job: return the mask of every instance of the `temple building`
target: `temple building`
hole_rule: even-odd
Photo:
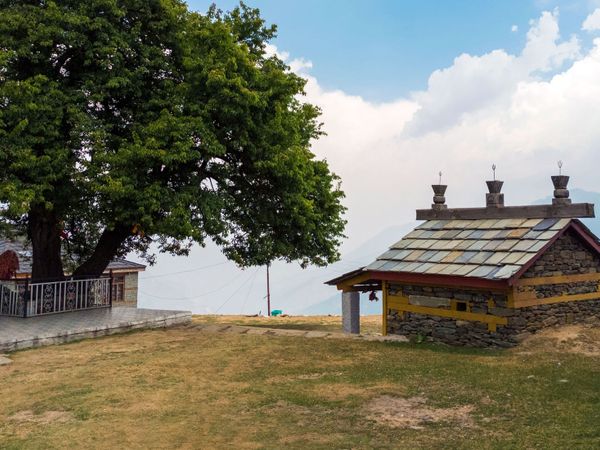
[[[586,203],[572,204],[567,187],[569,176],[559,175],[551,177],[555,187],[552,205],[505,206],[501,181],[487,181],[489,192],[486,196],[486,207],[449,209],[445,203],[446,185],[433,185],[434,203],[430,209],[417,210],[416,219],[424,221],[370,264],[326,282],[342,291],[344,331],[359,333],[359,292],[382,291],[383,313],[383,334],[395,334],[421,338],[456,345],[495,347],[511,347],[527,336],[549,326],[581,322],[600,322],[600,244],[597,238],[578,218],[594,217],[594,205]]]

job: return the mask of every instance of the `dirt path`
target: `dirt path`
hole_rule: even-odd
[[[341,332],[321,331],[300,330],[294,329],[270,328],[255,326],[232,325],[224,324],[196,324],[189,327],[203,332],[212,333],[227,333],[257,335],[278,336],[288,336],[310,338],[348,339],[367,341],[390,342],[408,342],[407,337],[395,335],[391,336],[351,334]]]

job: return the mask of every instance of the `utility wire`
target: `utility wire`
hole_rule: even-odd
[[[219,307],[215,312],[215,314],[219,312],[222,307],[232,299],[248,281],[250,281],[250,277],[240,285]],[[258,273],[259,268],[257,268],[254,274],[255,275],[257,271]]]
[[[225,261],[223,262],[205,266],[198,267],[191,269],[184,270],[155,275],[145,276],[141,276],[140,279],[148,279],[159,278],[163,277],[177,274],[193,272],[223,265],[228,263],[230,261]]]
[[[206,292],[190,297],[165,297],[147,293],[143,291],[140,291],[142,294],[159,299],[168,300],[192,300],[209,295],[213,294],[220,291],[230,285],[232,281],[234,281],[242,276],[245,272],[242,271],[234,277],[226,282],[225,284],[214,290]]]
[[[256,279],[256,275],[258,274],[258,270],[256,271],[255,271],[249,288],[248,289],[246,296],[242,305],[241,311],[242,315],[244,313],[244,309],[251,292],[255,281]]]

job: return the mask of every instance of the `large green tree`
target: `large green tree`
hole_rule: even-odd
[[[275,34],[275,26],[266,26],[258,11],[242,5],[226,14],[213,7],[204,15],[192,12],[179,0],[0,0],[0,218],[4,227],[26,233],[33,247],[33,279],[60,279],[66,270],[77,276],[99,276],[112,258],[134,251],[152,260],[150,249],[185,255],[193,242],[203,244],[208,237],[215,241],[229,258],[241,265],[265,264],[277,258],[322,266],[335,260],[344,225],[339,180],[324,161],[316,159],[310,150],[311,142],[321,136],[318,108],[301,101],[305,81],[291,72],[281,60],[265,53],[265,45]]]

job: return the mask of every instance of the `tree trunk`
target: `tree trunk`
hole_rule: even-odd
[[[61,254],[61,229],[59,220],[54,211],[46,209],[43,205],[33,205],[29,211],[28,232],[32,245],[32,281],[54,281],[63,279],[64,275]]]
[[[108,265],[112,260],[123,243],[131,235],[131,226],[119,225],[111,230],[105,228],[92,255],[74,271],[73,276],[80,278],[88,277],[91,278],[96,278],[100,277]]]

